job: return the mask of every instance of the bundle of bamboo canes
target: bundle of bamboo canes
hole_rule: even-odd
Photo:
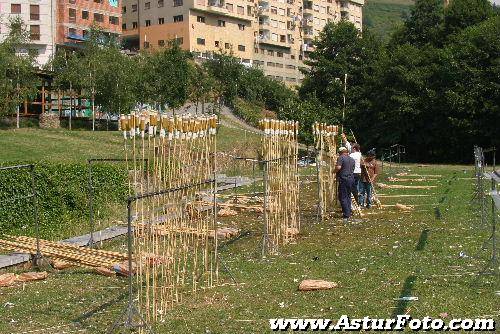
[[[115,265],[128,259],[127,255],[122,253],[82,247],[61,242],[54,242],[46,240],[40,240],[40,251],[43,256],[51,258],[53,260],[58,259],[75,266],[94,269],[101,267],[112,270]],[[35,254],[37,249],[36,244],[36,238],[21,236],[3,235],[0,239],[0,249],[10,251]]]
[[[215,193],[215,185],[212,181],[215,174],[216,132],[217,119],[215,115],[192,116],[186,115],[171,117],[155,112],[148,111],[122,115],[120,119],[120,127],[124,137],[126,157],[133,171],[130,184],[133,192],[142,194],[154,191],[172,190],[162,195],[142,198],[135,203],[134,214],[134,258],[137,264],[138,307],[140,312],[147,321],[152,322],[163,320],[167,310],[175,303],[181,300],[183,294],[211,287],[218,281],[217,238],[210,237],[217,234],[215,206],[204,206],[196,204],[201,193]]]
[[[300,230],[299,204],[298,197],[299,186],[297,158],[298,154],[298,122],[269,119],[260,120],[260,126],[264,133],[262,140],[262,153],[266,169],[266,174],[265,205],[264,223],[266,228],[265,237],[269,251],[273,253],[277,252],[279,245],[285,244],[294,239]]]
[[[337,193],[337,187],[335,173],[335,166],[337,158],[337,151],[336,138],[338,131],[338,127],[333,125],[328,125],[324,123],[319,123],[317,122],[312,125],[316,151],[316,160],[318,192],[318,213],[323,221],[329,212],[337,205],[336,195]]]

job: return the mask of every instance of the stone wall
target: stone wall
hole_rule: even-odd
[[[53,129],[60,128],[60,120],[59,115],[55,114],[47,113],[41,113],[39,117],[39,126],[40,128],[49,129]]]

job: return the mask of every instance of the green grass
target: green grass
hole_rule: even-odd
[[[398,25],[402,23],[403,14],[409,12],[410,7],[415,2],[412,0],[372,0],[367,1],[363,9],[363,14],[364,26],[372,30],[377,35],[383,39],[388,39],[390,35]]]
[[[0,154],[0,162],[13,161],[37,161],[42,160],[54,162],[85,162],[88,158],[119,157],[123,156],[124,148],[121,133],[117,131],[69,131],[65,129],[51,130],[45,130],[33,128],[26,128],[17,130],[0,130],[0,146],[3,150]],[[236,128],[232,128],[221,126],[219,130],[218,141],[218,151],[233,150],[235,146],[243,148],[248,147],[255,147],[259,140],[258,135]]]
[[[498,321],[500,317],[498,306],[500,285],[498,277],[476,275],[487,263],[488,251],[481,251],[481,245],[488,235],[488,231],[479,227],[473,208],[469,202],[473,191],[472,168],[464,166],[439,166],[419,167],[412,165],[403,168],[385,168],[384,177],[402,170],[418,174],[439,174],[443,176],[436,181],[413,183],[438,186],[429,190],[404,189],[384,189],[377,192],[385,194],[431,194],[427,197],[383,198],[383,204],[416,204],[415,210],[408,213],[396,212],[394,208],[374,209],[362,223],[343,226],[337,217],[320,224],[315,224],[315,183],[301,184],[302,232],[296,243],[283,247],[279,255],[260,258],[261,218],[252,213],[243,213],[235,217],[220,219],[225,225],[239,226],[245,234],[242,238],[223,247],[221,255],[238,284],[224,284],[194,296],[187,296],[168,313],[165,323],[157,325],[157,333],[269,333],[268,319],[279,317],[329,318],[337,319],[343,314],[355,317],[389,317],[396,313],[407,313],[414,317],[439,317],[443,312],[448,314],[447,320],[454,318],[492,317]],[[64,325],[90,333],[104,333],[126,305],[126,280],[117,278],[105,278],[80,269],[51,273],[46,281],[0,289],[0,305],[4,305],[0,322],[0,333],[12,333]],[[297,285],[304,278],[332,280],[340,284],[333,290],[313,292],[297,292]],[[124,239],[119,239],[105,247],[124,250]],[[418,301],[404,303],[395,299],[404,295],[419,297]],[[230,283],[229,276],[221,270],[221,283]],[[51,329],[44,332],[58,333],[63,331]],[[469,257],[458,257],[461,251]]]

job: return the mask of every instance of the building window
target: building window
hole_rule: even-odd
[[[284,35],[280,35],[280,42],[285,43],[286,41],[286,36]]]
[[[76,36],[77,34],[77,30],[74,28],[69,28],[68,31],[68,35],[71,36]]]
[[[197,22],[204,23],[205,23],[205,17],[203,16],[197,16]]]
[[[244,7],[242,6],[237,6],[237,14],[244,15]]]
[[[252,16],[253,14],[253,7],[249,5],[247,5],[247,14],[248,16]]]
[[[133,29],[137,29],[138,25],[137,22],[132,22],[132,25]]]
[[[110,16],[109,19],[109,23],[113,25],[118,25],[119,23],[119,18],[115,16]]]
[[[146,2],[144,5],[145,10],[149,10],[150,8],[151,3],[150,2]]]
[[[277,7],[271,7],[270,9],[272,14],[277,14]]]
[[[164,0],[158,0],[158,8],[164,7]]]
[[[283,52],[277,51],[277,57],[283,57]]]
[[[174,39],[170,42],[172,43],[172,42],[176,44],[177,45],[182,45],[183,43],[183,37],[179,37]]]
[[[122,30],[126,30],[127,28],[126,27],[126,23],[122,23]]]
[[[162,17],[160,18],[158,18],[158,24],[161,25],[165,23],[164,18]]]
[[[31,20],[35,21],[40,20],[39,9],[39,5],[30,5],[30,20]]]
[[[147,27],[151,26],[151,20],[145,20],[145,26]]]
[[[145,49],[148,49],[150,47],[150,43],[146,41],[143,43]]]
[[[158,40],[158,46],[162,47],[165,46],[165,41],[163,40]]]
[[[226,4],[226,8],[229,12],[233,12],[233,4],[229,3]]]
[[[40,26],[38,25],[30,25],[30,40],[40,40]]]
[[[137,4],[133,4],[132,7],[132,12],[137,12],[137,8],[138,8]]]
[[[220,44],[219,41],[215,41],[215,47],[217,47],[218,48]]]
[[[104,22],[104,18],[103,14],[98,13],[94,13],[94,21],[99,22]]]
[[[230,43],[225,43],[225,49],[230,49],[231,45],[230,47]]]
[[[240,30],[242,31],[245,30],[245,25],[243,24],[238,24],[239,31]]]
[[[203,38],[197,38],[197,44],[200,45],[205,45],[205,39]]]
[[[11,4],[11,14],[21,14],[21,4]]]
[[[267,66],[271,67],[275,67],[275,64],[272,62],[267,62]]]
[[[126,11],[126,6],[123,6],[122,9],[122,14],[124,14],[128,11]]]
[[[183,15],[177,15],[173,17],[173,21],[176,22],[182,22],[183,20]]]
[[[102,0],[94,0],[95,3],[102,3]]]
[[[295,59],[295,55],[290,55],[290,57],[293,61]]]
[[[173,2],[173,6],[175,7],[184,5],[183,4],[183,0],[174,0]]]
[[[272,50],[268,50],[267,53],[269,56],[274,56],[274,51]]]
[[[87,20],[89,19],[89,12],[84,10],[82,12],[82,19]]]
[[[71,23],[75,23],[76,21],[76,9],[72,8],[70,8],[68,9],[69,21]]]
[[[238,45],[238,51],[240,51],[244,52],[245,50],[245,46],[243,45]]]
[[[218,20],[218,26],[220,27],[224,27],[226,26],[226,22],[223,20]]]

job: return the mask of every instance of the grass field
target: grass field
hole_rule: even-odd
[[[0,162],[13,161],[37,161],[42,160],[56,162],[85,162],[88,158],[119,157],[123,156],[124,148],[121,133],[114,131],[69,131],[64,129],[56,130],[43,130],[35,128],[26,128],[17,130],[0,130],[0,146],[2,150],[0,154]],[[221,126],[219,130],[218,140],[219,150],[224,151],[238,149],[243,149],[247,147],[254,147],[258,141],[258,136],[250,132],[233,127]],[[237,145],[233,144],[234,138],[238,138]]]
[[[403,15],[409,11],[410,7],[415,2],[412,0],[367,0],[363,10],[363,21],[364,26],[372,30],[375,34],[384,39],[388,38],[397,25],[401,24]]]
[[[269,333],[268,318],[284,317],[325,318],[337,319],[343,314],[355,317],[386,317],[406,313],[414,317],[431,317],[462,318],[491,317],[499,321],[500,283],[498,277],[477,275],[487,263],[488,252],[480,249],[489,232],[479,226],[470,202],[473,189],[473,169],[467,166],[409,166],[385,168],[384,177],[403,171],[421,175],[441,175],[425,182],[397,182],[401,184],[435,185],[430,190],[414,189],[379,189],[384,206],[398,203],[415,205],[415,210],[405,213],[396,211],[394,207],[369,210],[362,222],[343,225],[337,217],[319,224],[315,222],[315,183],[303,182],[301,192],[302,232],[296,243],[283,247],[279,255],[260,258],[261,218],[245,212],[235,217],[221,219],[224,225],[237,226],[243,230],[240,238],[221,247],[221,256],[238,284],[232,284],[229,275],[222,270],[220,286],[186,298],[169,312],[166,321],[156,327],[158,333]],[[126,305],[126,279],[107,278],[82,270],[70,270],[51,273],[47,280],[9,288],[0,288],[0,304],[3,308],[0,320],[0,333],[22,333],[42,329],[41,333],[105,333]],[[313,292],[298,292],[297,285],[304,278],[330,280],[338,283],[339,287],[333,290]],[[125,247],[123,239],[118,239],[104,247],[123,251]],[[416,296],[419,300],[407,302],[396,299],[405,296]],[[409,197],[386,197],[401,195],[429,195]]]

